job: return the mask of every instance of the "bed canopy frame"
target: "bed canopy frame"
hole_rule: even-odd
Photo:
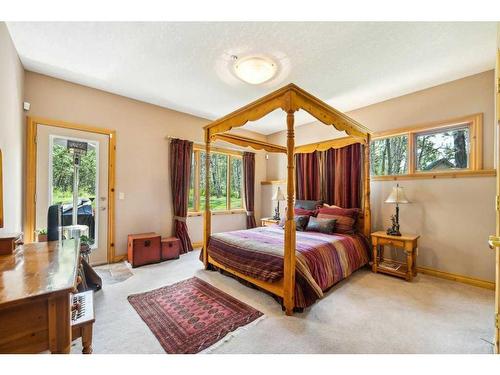
[[[338,148],[355,143],[360,143],[364,145],[364,152],[362,174],[362,211],[360,218],[362,229],[365,235],[369,235],[371,223],[370,202],[370,183],[369,160],[370,131],[361,124],[323,102],[294,84],[289,84],[211,123],[204,127],[206,154],[205,162],[206,182],[203,249],[202,258],[206,269],[213,265],[247,281],[281,298],[287,315],[292,315],[294,307],[296,233],[293,209],[287,209],[284,236],[284,275],[282,279],[276,282],[267,282],[243,274],[222,265],[208,255],[208,247],[211,231],[211,219],[209,185],[210,169],[210,157],[211,141],[220,140],[237,145],[270,152],[283,153],[287,155],[287,207],[293,207],[295,191],[294,170],[294,153],[306,153],[325,150],[329,148]],[[276,145],[232,134],[226,134],[233,128],[241,127],[249,121],[255,121],[280,108],[286,113],[287,135],[287,147]],[[340,138],[330,141],[295,147],[294,122],[294,113],[300,109],[305,110],[323,124],[332,126],[339,131],[345,131],[349,137]]]

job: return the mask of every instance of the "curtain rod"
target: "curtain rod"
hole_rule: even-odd
[[[243,150],[242,149],[233,148],[222,145],[222,147],[228,149],[226,150],[232,151],[243,152]],[[180,139],[179,137],[175,136],[170,136],[168,135],[164,137],[167,140],[176,139]],[[198,142],[190,140],[189,141],[193,142],[193,144],[200,146],[205,146],[205,143],[203,142]],[[220,142],[224,142],[223,141],[213,141],[215,142],[211,142],[211,144],[215,144],[218,142],[220,146]],[[248,152],[249,151],[244,150],[244,151]],[[229,143],[230,144],[229,142],[225,142],[225,143]]]

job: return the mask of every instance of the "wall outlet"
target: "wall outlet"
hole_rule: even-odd
[[[119,192],[119,200],[124,200],[125,198],[125,193],[123,192]]]

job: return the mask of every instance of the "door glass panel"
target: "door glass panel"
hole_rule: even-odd
[[[51,160],[51,170],[49,174],[50,194],[50,204],[58,204],[62,205],[62,226],[72,225],[73,201],[73,186],[75,171],[73,159],[73,155],[67,147],[68,138],[57,137],[53,136],[51,142],[49,160]],[[77,219],[77,224],[89,226],[89,236],[94,242],[94,247],[97,247],[96,218],[96,193],[98,190],[98,167],[97,169],[98,146],[97,142],[85,141],[88,146],[86,154],[81,156],[78,172],[79,176]]]

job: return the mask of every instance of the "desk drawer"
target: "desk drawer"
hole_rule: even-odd
[[[377,243],[380,245],[394,246],[395,247],[404,248],[405,244],[404,241],[397,240],[391,239],[382,238],[378,238]]]

